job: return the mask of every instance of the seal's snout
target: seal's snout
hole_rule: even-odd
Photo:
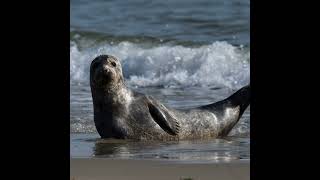
[[[105,63],[102,67],[103,72],[108,73],[111,71],[110,67],[106,64]]]

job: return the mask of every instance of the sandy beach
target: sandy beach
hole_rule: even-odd
[[[70,179],[75,180],[86,180],[84,179],[97,180],[102,179],[106,180],[110,179],[111,180],[145,180],[149,179],[154,180],[211,180],[215,179],[220,180],[246,180],[250,179],[250,161],[244,162],[216,163],[211,164],[189,163],[181,163],[169,161],[143,160],[129,160],[88,158],[70,158]]]

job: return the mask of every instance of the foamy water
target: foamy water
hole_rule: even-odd
[[[232,46],[226,42],[216,42],[211,44],[198,47],[169,46],[167,45],[151,47],[146,48],[141,45],[128,42],[123,42],[114,45],[106,44],[80,51],[76,43],[71,41],[70,46],[70,58],[71,72],[70,70],[71,81],[79,83],[88,83],[89,79],[89,69],[91,61],[97,56],[103,54],[109,54],[120,58],[127,84],[131,86],[144,87],[154,86],[173,87],[204,86],[221,86],[233,89],[237,89],[249,83],[250,71],[250,52],[239,47]]]

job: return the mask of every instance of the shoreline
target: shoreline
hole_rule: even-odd
[[[154,180],[162,180],[166,179],[171,180],[204,180],[208,179],[230,180],[234,179],[241,180],[246,180],[250,179],[250,161],[237,161],[213,163],[193,163],[173,161],[157,160],[144,160],[122,159],[96,158],[70,158],[70,180],[79,180],[92,179],[96,180],[100,179],[135,180],[145,180],[149,179]]]

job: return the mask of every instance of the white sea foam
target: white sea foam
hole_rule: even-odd
[[[108,54],[113,55],[121,59],[124,76],[128,85],[141,87],[154,86],[176,87],[199,86],[224,86],[230,88],[236,89],[249,83],[250,71],[250,52],[240,49],[225,42],[216,42],[212,44],[194,48],[181,46],[159,45],[155,47],[146,48],[141,45],[129,42],[122,42],[114,45],[106,44],[91,48],[80,50],[75,42],[70,41],[70,71],[71,81],[75,83],[89,83],[89,69],[91,61],[97,56],[103,54]]]

